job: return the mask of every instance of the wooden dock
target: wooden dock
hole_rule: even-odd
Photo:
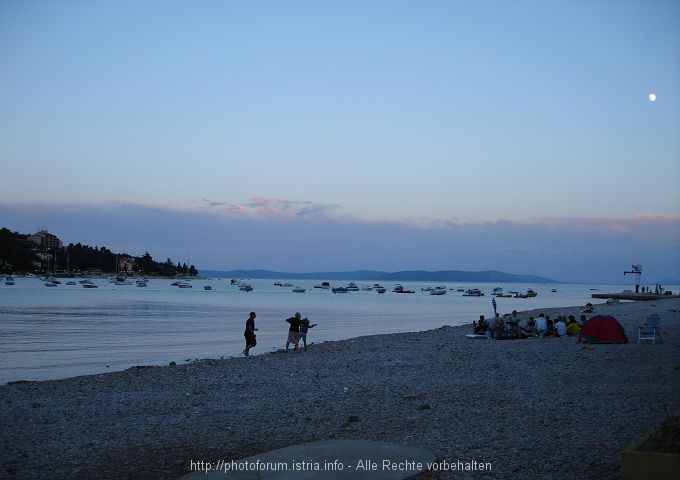
[[[665,298],[671,298],[675,297],[672,295],[649,293],[642,293],[625,292],[621,293],[593,293],[591,298],[604,299],[629,300],[636,301],[650,301],[657,300]]]

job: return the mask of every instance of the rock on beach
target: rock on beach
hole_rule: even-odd
[[[623,345],[597,345],[587,350],[572,337],[502,341],[468,340],[463,334],[472,332],[470,325],[403,334],[376,335],[314,345],[306,352],[271,353],[219,360],[204,360],[184,365],[140,367],[111,373],[40,382],[17,382],[0,386],[0,478],[9,479],[176,479],[189,472],[191,461],[229,461],[300,443],[331,439],[361,439],[391,442],[428,449],[444,462],[489,462],[492,470],[481,472],[429,472],[422,478],[523,478],[527,479],[620,478],[620,452],[646,436],[668,416],[680,410],[680,299],[672,298],[649,302],[622,302],[614,305],[596,304],[594,314],[611,314],[623,325],[631,343]],[[637,345],[637,328],[649,313],[661,314],[663,343]],[[581,314],[582,306],[521,312],[522,320],[543,311],[552,317]]]

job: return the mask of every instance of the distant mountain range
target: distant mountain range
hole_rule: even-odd
[[[280,272],[265,270],[238,270],[224,271],[202,270],[198,274],[205,277],[265,279],[289,279],[366,281],[370,280],[381,281],[465,282],[508,283],[560,283],[553,279],[532,275],[521,275],[497,271],[475,271],[471,272],[451,270],[439,271],[419,271],[421,270],[391,272],[363,270],[340,272],[320,272],[302,273]]]

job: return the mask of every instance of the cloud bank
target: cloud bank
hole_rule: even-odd
[[[300,272],[370,269],[390,271],[405,270],[498,270],[521,274],[535,274],[560,280],[599,283],[630,283],[622,274],[634,263],[643,265],[643,280],[652,284],[666,277],[680,277],[680,217],[641,216],[626,219],[606,218],[543,218],[519,222],[507,219],[490,222],[464,222],[454,218],[433,220],[371,221],[342,214],[339,205],[258,196],[239,205],[203,199],[181,209],[155,204],[142,204],[124,200],[105,204],[57,204],[17,203],[0,205],[0,225],[27,234],[44,227],[61,238],[65,244],[78,242],[93,246],[104,246],[118,252],[140,255],[147,251],[158,260],[188,261],[204,270],[263,269]]]

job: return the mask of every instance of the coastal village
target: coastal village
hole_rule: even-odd
[[[169,258],[162,262],[155,261],[148,251],[139,257],[124,253],[115,253],[104,247],[92,247],[78,243],[65,245],[59,237],[51,233],[46,229],[42,229],[32,234],[22,234],[3,228],[0,231],[0,270],[6,274],[33,274],[59,278],[82,276],[97,276],[114,274],[125,276],[135,275],[173,277],[179,275],[195,277],[199,273],[194,265],[179,262],[175,263]]]

